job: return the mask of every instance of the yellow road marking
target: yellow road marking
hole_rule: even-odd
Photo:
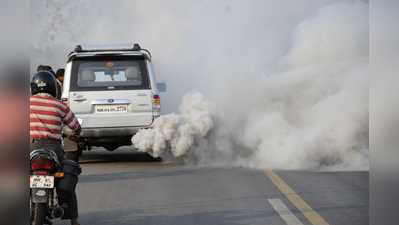
[[[272,181],[283,193],[304,215],[313,225],[328,225],[328,223],[316,212],[303,200],[280,178],[277,174],[270,170],[264,170],[265,173]]]

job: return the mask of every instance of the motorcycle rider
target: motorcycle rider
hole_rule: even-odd
[[[51,66],[45,65],[39,65],[37,69],[37,73],[39,71],[46,70],[44,71],[49,71],[56,79],[57,77],[57,76],[55,72],[53,71]],[[56,99],[61,100],[62,90],[62,84],[59,82],[57,82],[56,86],[57,90],[57,93],[55,97]],[[58,81],[57,79],[55,80]]]
[[[31,86],[32,96],[30,96],[30,152],[31,152],[37,149],[48,148],[56,153],[60,163],[64,160],[64,152],[61,145],[62,136],[61,133],[61,126],[63,122],[65,124],[74,131],[67,138],[73,140],[78,140],[81,131],[81,127],[74,114],[67,105],[56,99],[57,91],[57,83],[53,74],[45,70],[41,70],[33,75]],[[60,204],[67,204],[68,206],[62,219],[71,219],[71,225],[79,225],[78,220],[78,208],[76,194],[74,194],[70,199],[59,199]]]

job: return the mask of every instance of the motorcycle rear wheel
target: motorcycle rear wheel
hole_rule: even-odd
[[[31,221],[31,224],[34,225],[43,225],[45,223],[46,219],[46,207],[47,207],[46,203],[36,203],[35,205],[34,203],[34,208],[35,208],[33,212],[34,213],[33,217],[33,221]]]

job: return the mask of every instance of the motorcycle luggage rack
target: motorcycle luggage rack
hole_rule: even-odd
[[[40,155],[45,154],[49,154],[53,161],[54,159],[57,168],[58,166],[59,168],[60,164],[58,158],[55,152],[49,149],[45,148],[41,149],[37,149],[31,152],[30,155],[30,164],[40,156]]]

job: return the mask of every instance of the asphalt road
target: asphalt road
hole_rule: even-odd
[[[274,224],[278,225],[289,224],[337,224],[341,225],[350,224],[368,224],[369,212],[369,172],[315,172],[293,171],[269,171],[255,170],[241,167],[233,168],[215,168],[191,167],[172,163],[156,162],[149,161],[146,155],[125,147],[112,152],[99,148],[83,154],[80,160],[83,171],[79,178],[77,189],[81,225],[89,225],[174,224]],[[53,225],[69,224],[69,221],[62,221],[58,219],[53,221]]]

